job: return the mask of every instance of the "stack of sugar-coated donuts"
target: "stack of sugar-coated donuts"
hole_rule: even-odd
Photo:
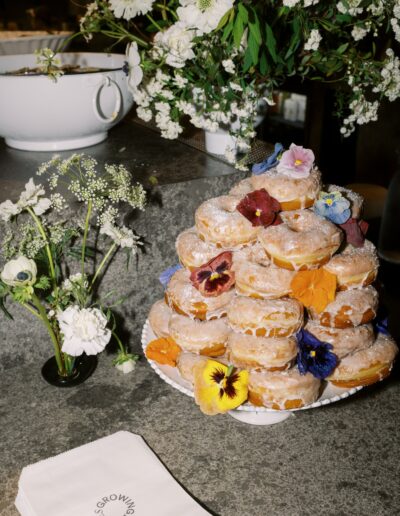
[[[346,189],[331,185],[322,188],[320,171],[312,164],[306,171],[296,176],[296,166],[302,159],[295,159],[292,169],[276,166],[239,182],[228,194],[205,201],[195,211],[195,226],[177,235],[176,248],[182,268],[173,274],[166,288],[165,298],[154,303],[149,315],[150,324],[156,336],[172,338],[182,351],[177,360],[177,366],[182,377],[192,383],[195,365],[210,358],[249,371],[249,402],[257,406],[279,409],[297,408],[313,403],[320,395],[324,380],[345,388],[369,385],[386,377],[391,370],[397,351],[396,343],[384,329],[379,330],[373,323],[377,315],[378,295],[373,285],[377,275],[378,261],[374,245],[367,240],[356,245],[346,241],[346,233],[340,225],[321,215],[315,208],[322,191],[327,197],[327,209],[340,198],[350,208],[349,218],[357,225],[361,217],[362,197]],[[336,356],[337,362],[326,378],[298,368],[299,330],[312,335]],[[332,296],[318,308],[305,302],[293,293],[293,282],[300,271],[317,271],[321,270],[336,278]],[[258,222],[263,208],[254,207],[254,218],[247,217],[237,208],[244,199],[252,199],[252,193],[261,192],[280,206],[265,224]],[[311,283],[304,288],[303,298],[311,297],[321,286]],[[315,358],[317,351],[309,349],[309,359]]]

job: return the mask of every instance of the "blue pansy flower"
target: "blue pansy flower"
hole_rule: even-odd
[[[375,331],[378,333],[382,333],[383,335],[390,336],[390,334],[388,328],[388,317],[384,317],[386,318],[380,318],[376,320],[374,324],[375,328]]]
[[[280,143],[276,143],[273,154],[267,157],[265,161],[253,165],[252,170],[253,175],[259,175],[274,167],[276,167],[279,162],[278,157],[283,150],[283,145]]]
[[[314,206],[314,212],[321,216],[326,218],[336,224],[343,224],[351,217],[350,203],[339,191],[329,192],[320,192],[319,197]]]
[[[331,375],[338,363],[338,356],[332,352],[333,347],[330,343],[323,342],[318,339],[312,334],[306,330],[303,329],[296,334],[298,346],[297,364],[300,374],[305,375],[308,371],[315,377],[322,380]]]
[[[166,288],[171,278],[175,272],[183,268],[180,264],[178,264],[168,268],[161,273],[159,277],[159,280],[165,289]]]

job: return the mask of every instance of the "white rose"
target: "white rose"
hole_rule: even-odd
[[[118,364],[115,365],[116,369],[117,369],[122,372],[122,373],[127,374],[131,372],[135,369],[136,363],[136,361],[132,359],[128,359],[122,363]]]
[[[57,314],[57,318],[63,338],[62,351],[73,356],[79,356],[83,353],[90,355],[94,355],[99,353],[104,350],[111,337],[111,331],[106,327],[108,321],[102,312],[96,308],[85,308],[81,309],[77,306],[70,306],[65,310]]]
[[[12,286],[16,286],[33,285],[36,281],[37,269],[36,264],[34,261],[23,256],[21,256],[6,263],[1,274],[1,280],[6,284]]]
[[[0,204],[0,218],[5,222],[9,222],[10,218],[20,213],[21,211],[17,204],[12,203],[10,200],[7,200]]]
[[[171,66],[177,68],[183,68],[187,59],[193,59],[195,55],[192,49],[193,45],[193,37],[196,35],[194,30],[188,29],[187,25],[182,22],[177,22],[165,31],[157,33],[154,40],[156,47],[163,49],[166,53],[166,63]]]

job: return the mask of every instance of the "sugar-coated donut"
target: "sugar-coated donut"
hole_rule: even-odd
[[[272,263],[266,254],[264,249],[259,242],[257,242],[241,247],[233,252],[233,264],[232,268],[236,271],[237,267],[244,262],[254,262],[265,266],[266,267]]]
[[[303,319],[303,309],[301,304],[297,301],[293,299],[279,299],[261,300],[242,296],[238,296],[229,304],[227,312],[229,324],[234,331],[251,335],[266,337],[287,337],[297,332],[302,325]]]
[[[375,246],[370,242],[366,240],[361,248],[356,248],[349,244],[345,248],[342,253],[334,255],[328,263],[323,267],[337,277],[338,290],[344,290],[352,288],[357,288],[369,285],[376,279],[379,263]]]
[[[208,262],[221,253],[221,249],[210,243],[206,242],[199,237],[195,227],[186,230],[179,234],[176,241],[176,250],[180,261],[182,265],[190,270],[192,270]]]
[[[321,382],[310,373],[301,375],[296,367],[289,370],[281,372],[250,372],[249,379],[249,400],[253,405],[266,407],[278,410],[286,410],[303,407],[316,401],[319,395]]]
[[[230,249],[242,245],[247,244],[256,240],[260,228],[252,225],[250,221],[239,212],[236,208],[242,198],[235,196],[225,195],[205,201],[201,204],[196,211],[195,216],[195,222],[198,233],[201,239],[214,244],[218,247]]]
[[[169,324],[169,331],[170,335],[181,348],[186,351],[203,355],[215,357],[222,355],[225,353],[228,336],[231,331],[229,327],[223,319],[204,321],[194,320],[183,315],[173,314],[170,319]]]
[[[165,300],[160,300],[154,303],[149,313],[149,319],[150,325],[153,331],[158,338],[165,338],[169,336],[169,331],[168,327],[170,318],[172,314],[172,310],[165,302]]]
[[[397,345],[391,337],[382,334],[378,334],[376,341],[373,345],[363,350],[358,351],[343,358],[335,369],[333,374],[326,379],[338,387],[349,388],[370,385],[386,378],[389,374],[392,368],[398,349]]]
[[[344,187],[339,186],[335,185],[327,185],[326,190],[327,192],[332,193],[338,191],[350,202],[351,216],[352,217],[357,219],[361,217],[363,205],[363,197],[359,194],[355,192]]]
[[[323,312],[318,313],[312,308],[308,309],[309,315],[311,319],[323,326],[328,326],[338,328],[346,328],[368,323],[374,319],[376,315],[378,306],[378,293],[371,285],[365,288],[341,291],[336,294],[336,299],[327,305]]]
[[[332,344],[333,347],[332,352],[336,354],[339,358],[342,358],[357,351],[370,347],[375,341],[375,336],[373,328],[371,324],[367,324],[343,329],[327,327],[316,324],[312,321],[308,321],[305,329],[311,333],[322,342],[326,342]]]
[[[312,206],[318,197],[321,187],[321,175],[318,169],[314,168],[308,177],[298,179],[289,177],[279,172],[274,168],[262,174],[255,175],[243,180],[231,189],[230,195],[238,195],[243,197],[252,191],[264,188],[269,194],[279,202],[283,211],[287,211],[308,208]]]
[[[264,252],[264,256],[259,259],[255,256],[250,260],[240,260],[236,259],[235,266],[235,272],[236,290],[238,294],[260,299],[271,299],[283,297],[287,295],[291,292],[291,282],[296,272],[281,268],[276,266],[269,261]]]
[[[168,285],[166,292],[166,300],[170,307],[178,313],[202,320],[207,320],[214,319],[225,316],[227,312],[227,306],[235,296],[235,290],[232,289],[215,297],[205,297],[195,288],[190,280],[190,272],[184,268],[176,272],[172,277]]]
[[[264,228],[259,232],[259,241],[272,261],[278,266],[292,270],[314,269],[328,261],[341,244],[342,231],[332,223],[309,210],[299,210],[280,214],[284,223]]]
[[[194,372],[197,365],[201,363],[205,363],[208,359],[208,357],[188,352],[182,352],[179,356],[177,360],[177,367],[179,372],[183,379],[184,379],[192,384],[194,383]],[[218,362],[228,365],[227,357],[223,355],[212,359]]]
[[[227,353],[230,363],[240,368],[275,371],[288,369],[291,365],[297,354],[297,342],[295,337],[279,338],[267,338],[231,332],[228,338],[227,347]]]

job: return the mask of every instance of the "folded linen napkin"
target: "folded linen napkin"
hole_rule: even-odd
[[[196,503],[173,478],[140,436],[123,430],[114,434],[26,467],[22,471],[19,482],[19,489],[15,504],[21,516],[204,516],[209,514]]]

